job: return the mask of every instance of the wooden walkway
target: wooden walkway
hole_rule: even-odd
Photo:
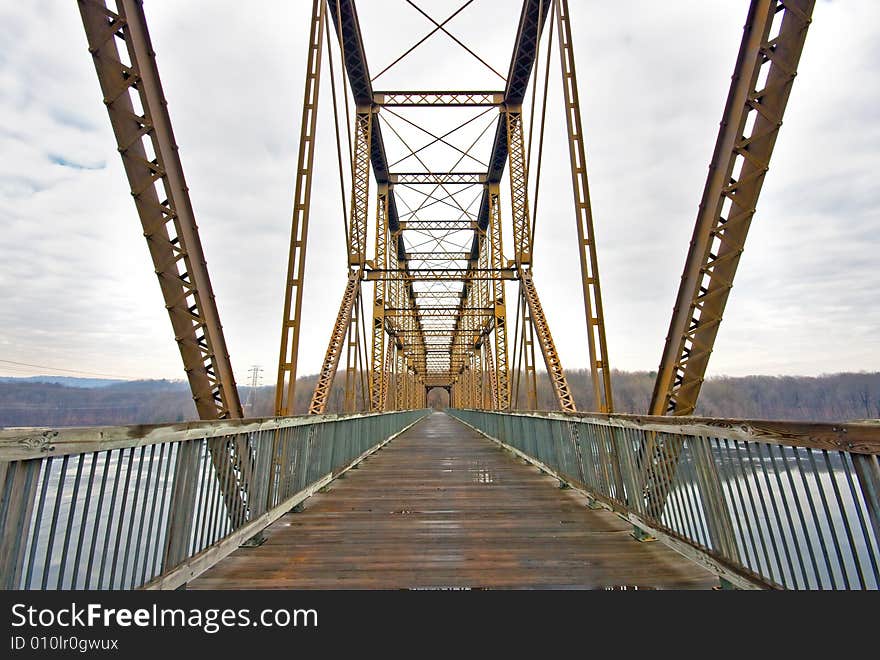
[[[716,577],[657,542],[639,543],[630,536],[630,525],[610,512],[586,508],[584,498],[570,489],[560,490],[557,482],[445,414],[435,412],[305,503],[304,511],[285,515],[264,531],[268,541],[258,548],[240,548],[187,586],[192,589],[423,588],[465,587],[476,588],[709,588],[719,583]]]

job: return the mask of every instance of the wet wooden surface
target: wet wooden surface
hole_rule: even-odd
[[[584,498],[573,491],[558,489],[558,482],[443,413],[434,413],[305,503],[304,511],[285,515],[264,531],[268,541],[258,548],[240,548],[187,586],[192,589],[425,588],[461,587],[480,588],[709,588],[718,584],[717,578],[658,542],[639,543],[630,536],[630,525],[612,513],[586,508]]]

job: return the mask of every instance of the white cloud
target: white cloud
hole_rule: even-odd
[[[103,105],[75,2],[0,9],[0,211],[5,233],[0,249],[0,358],[129,376],[182,377],[179,360]],[[873,42],[875,2],[818,3],[786,118],[711,363],[709,373],[811,373],[877,368],[879,307],[875,304],[878,212],[873,177],[878,168],[878,50]],[[626,370],[657,367],[745,18],[746,2],[571,2],[611,363]],[[232,358],[241,383],[250,364],[263,364],[266,382],[274,381],[301,109],[309,3],[274,0],[258,4],[155,0],[145,3],[151,34]],[[549,120],[537,237],[536,278],[565,365],[584,366],[586,357],[565,143],[557,93]],[[303,374],[318,370],[341,293],[345,267],[328,76],[324,77],[310,236],[300,369]],[[437,80],[493,88],[501,83],[438,33],[380,80],[376,88]],[[374,75],[432,27],[401,0],[360,2],[361,23]],[[505,74],[517,16],[487,20],[499,3],[479,0],[447,27]],[[438,19],[451,14],[458,2],[430,8]]]

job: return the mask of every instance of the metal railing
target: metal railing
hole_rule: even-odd
[[[145,426],[51,429],[13,429],[0,431],[0,583],[6,589],[90,589],[175,588],[205,570],[351,466],[424,416],[427,411],[404,411],[380,414],[334,415]]]
[[[636,538],[657,538],[710,569],[735,587],[807,589],[877,589],[880,584],[880,483],[880,425],[868,423],[817,424],[619,415],[543,413],[503,413],[469,410],[449,410],[452,415],[584,492],[595,502],[616,512],[634,524]]]

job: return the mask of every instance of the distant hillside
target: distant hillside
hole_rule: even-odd
[[[187,383],[161,380],[125,382],[94,387],[70,386],[51,383],[33,382],[0,382],[0,426],[77,426],[134,424],[182,421],[195,418],[195,410]]]
[[[17,382],[50,383],[64,385],[68,387],[87,388],[101,387],[128,382],[123,380],[115,379],[87,378],[63,376],[32,376],[28,377],[0,377],[0,382]]]
[[[0,383],[0,427],[19,426],[77,426],[175,422],[196,419],[195,409],[187,382],[162,380],[121,382],[90,387],[35,382],[31,379],[2,379]],[[843,373],[813,377],[768,376],[720,377],[707,380],[701,394],[697,416],[826,421],[880,418],[880,373]],[[643,413],[647,410],[655,376],[653,372],[615,372],[613,376],[615,407],[618,412]],[[253,392],[247,387],[239,387],[247,418],[271,416],[274,408],[274,387],[260,387]],[[580,410],[589,410],[587,398],[589,374],[584,370],[571,370],[567,375]],[[298,415],[306,412],[317,376],[298,378],[295,410]],[[328,413],[342,410],[344,373],[340,373],[329,399]],[[555,404],[546,374],[539,378],[539,401],[541,409],[553,409]],[[435,389],[428,404],[438,407],[445,406],[445,394]]]

